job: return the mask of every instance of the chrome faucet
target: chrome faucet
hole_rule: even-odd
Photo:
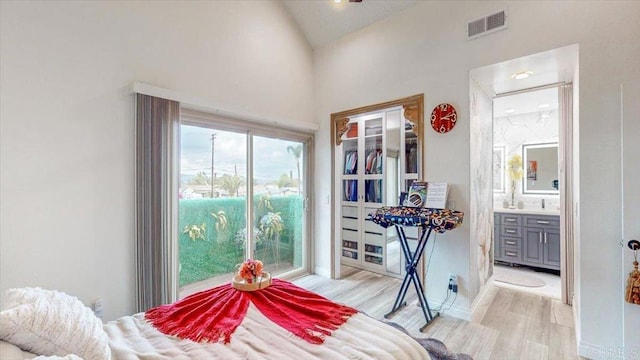
[[[541,201],[542,210],[543,209],[545,209],[545,201],[544,197]]]

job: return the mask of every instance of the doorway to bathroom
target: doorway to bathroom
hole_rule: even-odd
[[[561,298],[563,303],[572,304],[574,277],[573,229],[577,213],[572,212],[579,200],[573,196],[578,185],[573,159],[574,149],[573,139],[575,134],[573,115],[574,109],[573,86],[578,84],[578,45],[572,45],[471,70],[470,99],[471,125],[472,133],[479,133],[471,138],[472,158],[472,176],[484,181],[471,181],[478,185],[472,192],[472,208],[483,209],[483,214],[488,213],[493,227],[491,236],[478,237],[480,248],[488,254],[483,273],[479,274],[482,281],[484,275],[488,282],[505,275],[507,282],[519,282],[513,277],[545,277],[544,284],[549,283],[547,274],[556,279],[546,295]],[[473,156],[474,152],[493,153],[493,158]],[[535,285],[521,288],[531,290]],[[531,273],[519,273],[521,269]]]
[[[493,99],[493,157],[494,257],[494,281],[496,285],[561,299],[560,199],[562,190],[559,186],[559,174],[560,116],[559,85],[553,84],[532,89],[525,89],[496,95]]]

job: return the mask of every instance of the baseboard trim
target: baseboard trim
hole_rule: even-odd
[[[575,298],[575,294],[573,295],[572,296],[572,308],[574,323],[574,333],[576,340],[576,349],[577,353],[579,351],[578,346],[578,345],[581,341],[581,331],[579,314],[578,308],[579,304],[577,303]]]
[[[471,311],[470,309],[471,314],[475,314],[479,305],[482,301],[485,296],[486,296],[488,290],[491,286],[495,286],[493,284],[493,274],[485,283],[482,287],[478,294],[473,301],[471,305]]]
[[[460,306],[452,305],[450,309],[445,303],[445,310],[441,310],[439,315],[444,315],[444,314],[467,321],[472,321],[472,313],[470,309],[466,307]],[[427,299],[433,314],[435,308],[439,307],[443,299],[431,299]],[[419,304],[416,302],[416,307]]]
[[[624,360],[624,348],[615,348],[605,347],[584,342],[580,341],[578,345],[578,355],[592,360]]]
[[[314,266],[314,274],[322,276],[327,278],[331,278],[331,272],[329,268],[321,267],[316,266],[315,268]]]

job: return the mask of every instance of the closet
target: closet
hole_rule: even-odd
[[[385,229],[368,220],[368,214],[385,205],[398,205],[401,191],[407,191],[413,181],[421,178],[421,146],[418,135],[422,122],[408,119],[407,115],[417,117],[417,113],[413,112],[406,106],[398,105],[385,108],[350,114],[338,119],[340,128],[335,134],[336,143],[335,152],[335,178],[339,180],[336,190],[337,200],[335,218],[339,253],[342,264],[397,277],[401,276],[404,269],[404,262],[396,232],[394,228]],[[408,229],[408,238],[417,239],[417,228]]]

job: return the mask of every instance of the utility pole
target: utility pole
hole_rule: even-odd
[[[211,185],[211,198],[215,197],[214,196],[214,181],[215,179],[214,160],[215,146],[214,148],[215,140],[217,134],[213,133],[211,136],[212,147],[211,160],[211,181],[210,179]]]

